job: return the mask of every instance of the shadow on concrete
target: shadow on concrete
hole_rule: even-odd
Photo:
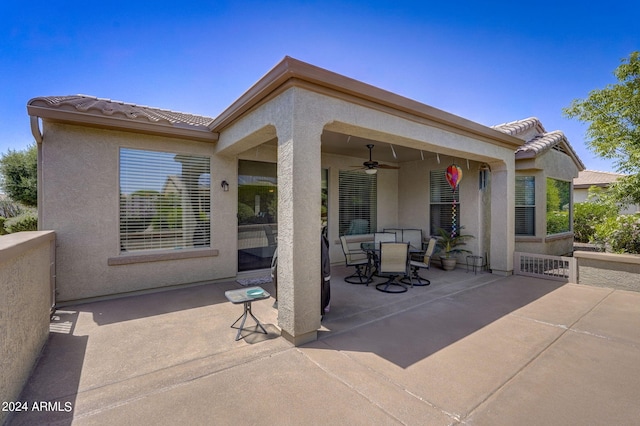
[[[28,411],[16,413],[7,420],[7,425],[43,425],[47,424],[68,425],[72,423],[77,394],[89,336],[74,336],[73,332],[78,318],[78,312],[61,310],[56,312],[52,318],[49,337],[44,350],[22,392],[19,400],[27,403]]]
[[[392,300],[397,295],[386,295],[392,305],[379,307],[371,311],[372,315],[379,314],[379,318],[367,317],[355,328],[349,328],[347,333],[321,333],[322,342],[335,350],[373,353],[401,367],[406,368],[467,337],[490,324],[529,304],[564,285],[563,283],[515,276],[478,283],[472,276],[464,276],[457,272],[458,276],[467,280],[466,288],[464,282],[440,282],[427,287],[415,287],[403,294],[414,293],[405,300]],[[344,326],[337,317],[333,319],[328,315],[324,323],[327,328],[339,329]],[[364,287],[358,294],[378,299],[379,295]],[[332,287],[332,292],[340,294],[340,286],[350,286],[341,282]],[[348,287],[347,294],[354,298],[353,287]],[[364,306],[365,301],[355,301],[354,305]],[[357,314],[352,313],[353,324],[357,323]],[[444,278],[451,280],[453,274]]]
[[[189,287],[129,296],[77,305],[73,308],[83,312],[91,313],[96,324],[105,325],[156,316],[184,310],[195,309],[228,302],[224,294],[228,290],[243,288],[240,284],[234,281],[198,285]],[[261,284],[264,289],[273,294],[274,288],[272,283]]]

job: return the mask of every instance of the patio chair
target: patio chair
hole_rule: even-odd
[[[367,253],[360,249],[351,249],[345,236],[341,236],[340,239],[345,259],[346,266],[350,266],[355,267],[355,273],[344,278],[345,282],[353,284],[367,284],[371,282],[373,279],[366,274],[369,264]],[[363,266],[365,269],[363,272]]]
[[[412,284],[409,268],[409,247],[408,243],[380,242],[380,258],[378,270],[378,276],[384,276],[389,277],[387,281],[376,285],[377,290],[388,293],[402,293],[407,291],[407,287],[403,284],[396,281],[396,278],[403,276],[408,276]]]
[[[383,229],[384,234],[385,233],[395,233],[396,235],[396,239],[395,241],[399,242],[403,242],[402,236],[403,232],[403,230],[399,228],[387,228]]]
[[[397,241],[396,236],[396,234],[391,232],[377,232],[375,233],[374,234],[374,239],[375,247],[378,248],[381,242],[395,242]]]
[[[402,238],[400,241],[407,243],[415,249],[419,250],[423,249],[422,243],[423,239],[422,234],[422,229],[404,229],[402,232]]]
[[[409,263],[411,270],[410,276],[399,280],[405,284],[410,284],[406,281],[409,280],[412,285],[419,286],[425,286],[430,285],[430,280],[420,276],[418,271],[421,269],[430,269],[430,261],[435,249],[437,240],[434,238],[430,238],[426,251],[417,258],[413,257]]]

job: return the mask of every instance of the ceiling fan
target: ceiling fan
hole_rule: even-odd
[[[399,169],[399,167],[392,166],[384,164],[381,164],[376,161],[372,161],[372,150],[374,146],[373,144],[368,144],[366,145],[369,150],[369,160],[364,162],[362,169],[364,169],[365,173],[370,174],[375,174],[378,168],[385,169]]]

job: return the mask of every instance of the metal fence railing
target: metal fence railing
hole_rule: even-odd
[[[577,283],[577,264],[576,259],[572,257],[556,256],[519,252],[514,252],[514,274],[567,282]]]

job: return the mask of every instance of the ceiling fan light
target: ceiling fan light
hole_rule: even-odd
[[[375,174],[377,173],[377,169],[373,168],[367,168],[369,169],[365,169],[365,173],[371,175]]]

